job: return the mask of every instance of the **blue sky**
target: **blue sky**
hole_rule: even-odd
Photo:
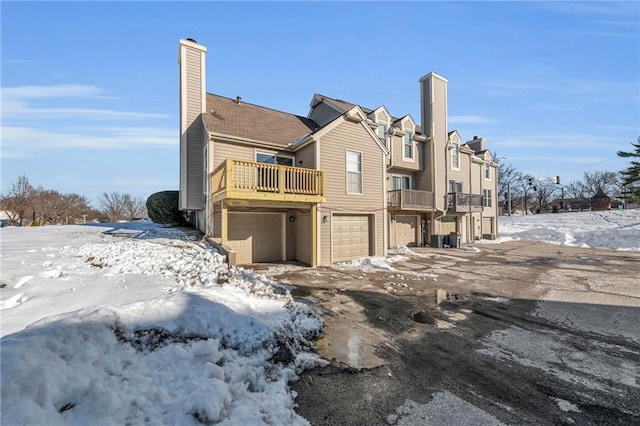
[[[449,130],[458,130],[465,141],[476,135],[486,137],[490,149],[524,172],[539,177],[561,176],[563,184],[580,179],[585,171],[620,171],[629,164],[615,155],[618,150],[629,150],[640,134],[640,2],[345,2],[1,2],[1,9],[2,193],[20,175],[27,175],[33,184],[65,193],[79,193],[95,202],[101,192],[125,192],[140,196],[178,187],[178,40],[191,37],[207,47],[207,91],[304,116],[315,92],[373,108],[383,104],[397,117],[408,113],[420,122],[419,78],[433,70],[449,80]]]

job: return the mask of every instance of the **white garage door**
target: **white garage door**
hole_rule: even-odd
[[[229,226],[228,231],[229,245],[236,253],[236,264],[245,264],[261,262],[270,262],[283,260],[283,235],[284,213],[229,213]]]
[[[334,215],[332,219],[333,243],[333,255],[332,262],[338,262],[345,261],[360,257],[366,257],[370,255],[370,244],[369,237],[370,233],[369,224],[369,216],[365,215]]]
[[[457,218],[454,216],[445,216],[440,219],[441,222],[440,233],[444,235],[447,235],[451,233],[456,233],[457,231]]]
[[[403,215],[395,215],[395,222],[393,226],[395,241],[392,240],[392,244],[397,247],[400,246],[416,246],[416,232],[417,216]]]
[[[483,217],[482,222],[482,234],[484,235],[493,233],[493,222],[492,217]]]

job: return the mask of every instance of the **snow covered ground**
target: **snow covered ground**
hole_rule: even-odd
[[[81,226],[11,227],[0,229],[0,304],[1,424],[9,424],[307,424],[294,410],[295,395],[287,386],[303,369],[324,363],[312,352],[312,339],[321,332],[323,320],[306,305],[293,301],[285,286],[276,285],[265,276],[244,268],[227,268],[218,254],[183,231],[159,227],[149,222]],[[640,251],[640,210],[617,210],[606,212],[592,212],[500,217],[500,239],[485,244],[517,239],[541,241],[557,244]],[[375,257],[354,261],[336,267],[395,271],[391,264],[416,253],[399,249],[386,258]]]
[[[227,269],[219,255],[180,231],[157,227],[151,223],[129,223],[106,226],[66,226],[3,228],[0,232],[1,243],[0,308],[2,337],[0,341],[2,424],[218,424],[304,424],[308,423],[294,412],[294,398],[287,385],[303,369],[323,362],[311,353],[311,339],[319,334],[323,320],[305,305],[293,301],[287,292],[264,277],[242,268]]]
[[[532,215],[522,216],[504,216],[499,218],[499,238],[493,242],[499,243],[510,240],[528,240],[581,247],[588,247],[640,251],[640,209],[628,209],[626,210],[619,210]]]

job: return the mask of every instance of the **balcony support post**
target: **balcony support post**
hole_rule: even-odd
[[[222,200],[221,203],[221,242],[224,244],[228,242],[228,209],[226,200]]]
[[[317,241],[317,231],[318,231],[317,227],[318,223],[317,212],[317,204],[313,204],[311,207],[311,246],[312,244],[311,251],[311,266],[316,267],[318,264]]]

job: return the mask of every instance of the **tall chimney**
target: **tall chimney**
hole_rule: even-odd
[[[425,151],[425,164],[429,164],[431,170],[427,170],[423,173],[422,184],[434,192],[435,207],[444,210],[444,196],[448,189],[446,159],[446,152],[448,136],[447,121],[447,89],[448,81],[432,71],[420,79],[421,93],[421,124],[423,134],[431,139],[427,143]]]
[[[180,39],[179,44],[179,53],[178,57],[179,69],[179,95],[180,109],[179,113],[180,127],[180,185],[179,210],[198,210],[204,208],[203,191],[203,152],[204,128],[199,117],[206,111],[206,91],[205,66],[207,49],[192,39]]]

